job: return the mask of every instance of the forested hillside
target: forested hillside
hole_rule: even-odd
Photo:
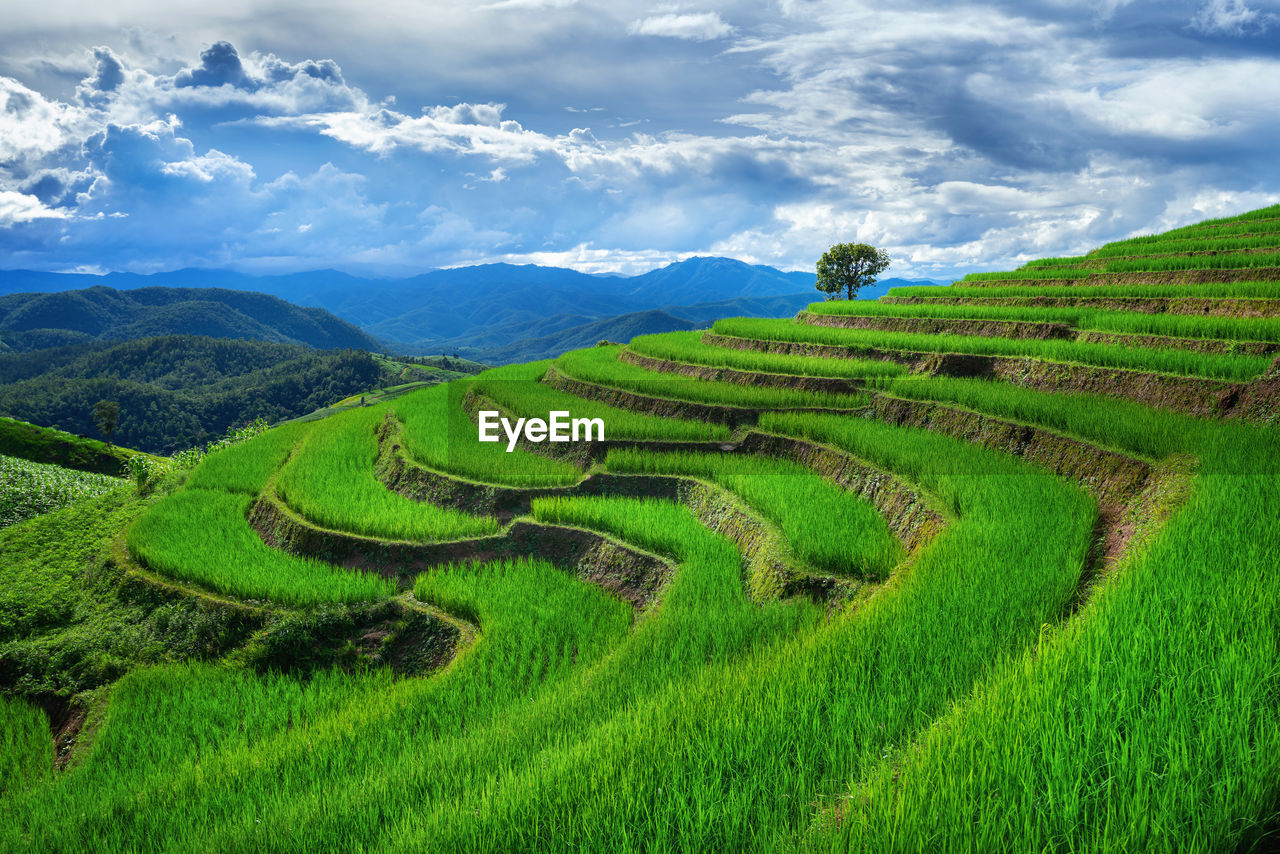
[[[231,427],[261,416],[273,422],[299,416],[354,394],[399,380],[398,375],[365,352],[352,350],[319,351],[297,345],[186,336],[165,336],[113,344],[93,343],[23,354],[0,354],[0,414],[82,435],[101,437],[91,412],[96,401],[113,400],[119,404],[119,425],[113,438],[117,443],[151,452],[168,453],[208,441]]]
[[[305,345],[319,349],[350,348],[381,350],[380,343],[357,327],[320,308],[304,308],[267,294],[214,288],[146,287],[123,291],[97,285],[86,289],[49,293],[23,293],[0,296],[0,350],[23,351],[84,342],[122,340],[171,335],[199,335],[218,338],[238,338]]]

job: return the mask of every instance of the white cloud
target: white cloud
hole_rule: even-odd
[[[1259,31],[1267,29],[1273,20],[1271,16],[1261,14],[1256,10],[1250,8],[1241,0],[1207,0],[1192,20],[1191,24],[1192,28],[1208,34],[1217,33],[1240,36],[1252,29]]]
[[[0,77],[0,167],[17,162],[26,163],[53,153],[70,144],[78,144],[78,136],[90,123],[88,115],[78,108],[48,99],[11,78]]]
[[[259,119],[257,123],[270,127],[307,127],[353,147],[379,154],[386,154],[398,148],[410,148],[426,153],[446,152],[482,156],[513,163],[529,163],[541,154],[554,152],[554,141],[545,135],[526,130],[516,121],[500,119],[504,106],[500,104],[464,104],[447,107],[431,107],[421,117],[412,117],[385,108],[367,112],[339,112]]]
[[[585,273],[617,273],[625,275],[634,275],[696,256],[697,252],[673,252],[658,250],[632,250],[613,247],[597,247],[594,242],[584,242],[564,250],[553,250],[518,253],[507,253],[485,256],[485,260],[515,264],[532,264],[570,268]]]
[[[19,223],[30,222],[37,219],[65,219],[68,215],[66,211],[46,207],[37,197],[7,190],[0,190],[0,227],[6,227]]]
[[[668,37],[696,41],[707,41],[725,37],[734,33],[734,28],[720,18],[719,14],[714,12],[704,13],[668,13],[635,20],[628,27],[627,32],[632,35]]]
[[[1056,100],[1082,121],[1092,122],[1112,132],[1181,140],[1191,140],[1274,134],[1280,132],[1280,60],[1260,58],[1222,60],[1158,60],[1148,62],[1140,74],[1131,68],[1111,69],[1101,72],[1078,69],[1077,85],[1087,85],[1089,89],[1061,87],[1040,97],[1041,103]]]
[[[854,237],[891,248],[894,275],[930,275],[1003,266],[1037,255],[1083,250],[1117,236],[1273,202],[1280,176],[1267,142],[1280,135],[1280,54],[1260,42],[1247,54],[1186,27],[1190,13],[1120,0],[1089,0],[1083,17],[1070,2],[949,6],[908,2],[893,10],[858,0],[811,0],[784,4],[785,17],[765,4],[657,7],[635,0],[526,13],[561,3],[529,0],[499,4],[511,12],[479,14],[464,0],[442,0],[427,36],[400,6],[370,17],[348,0],[335,0],[336,15],[243,52],[214,40],[236,34],[210,24],[174,40],[142,35],[86,51],[86,43],[0,83],[0,192],[16,234],[69,234],[65,244],[46,237],[46,268],[89,264],[351,266],[415,269],[499,258],[631,272],[694,254],[723,254],[803,270],[829,243]],[[1271,24],[1268,0],[1197,0],[1199,32],[1252,34]],[[629,33],[689,40],[727,39],[713,54]],[[1139,41],[1134,20],[1161,19],[1166,40]],[[336,44],[341,61],[307,59],[316,44]],[[396,59],[366,49],[375,36]]]

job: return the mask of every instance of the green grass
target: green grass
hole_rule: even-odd
[[[1140,253],[1134,247],[1123,245],[1102,247],[1091,251],[1087,255],[1046,258],[1030,261],[1021,268],[1029,270],[1069,264],[1085,264],[1110,258],[1122,258],[1196,252],[1225,252],[1280,248],[1280,237],[1270,235],[1258,237],[1241,237],[1176,239],[1142,244]]]
[[[12,418],[0,417],[0,455],[14,457],[94,473],[119,476],[126,473],[129,458],[140,452],[114,446],[108,447],[104,442],[74,435],[58,429],[41,427]]]
[[[303,439],[275,482],[277,491],[282,500],[300,515],[324,527],[369,536],[396,540],[429,541],[452,540],[496,533],[500,525],[491,517],[479,517],[430,503],[415,501],[388,489],[374,474],[374,463],[378,453],[376,431],[384,418],[385,406],[351,410],[328,420],[324,429],[314,430]]]
[[[1090,613],[1042,636],[1035,650],[996,669],[983,688],[909,749],[898,752],[855,786],[841,825],[815,848],[908,851],[931,847],[943,828],[949,845],[970,850],[1178,850],[1249,849],[1259,835],[1258,821],[1276,817],[1276,778],[1280,770],[1280,708],[1273,701],[1280,686],[1280,628],[1274,607],[1280,596],[1273,551],[1262,544],[1280,542],[1280,492],[1273,468],[1280,455],[1277,433],[1233,425],[1215,431],[1199,450],[1207,470],[1191,500],[1151,549],[1139,555],[1098,599]],[[1250,475],[1222,475],[1227,470],[1253,471]],[[1019,749],[991,750],[992,745],[1017,745]]]
[[[112,682],[100,731],[68,770],[56,774],[42,714],[0,693],[0,850],[763,851],[1250,851],[1273,845],[1280,791],[1280,579],[1274,568],[1280,536],[1280,430],[1181,417],[1101,396],[1041,393],[986,381],[900,375],[867,378],[891,394],[941,401],[1054,430],[1155,461],[1169,459],[1188,482],[1163,488],[1188,502],[1117,565],[1096,576],[1097,502],[1073,483],[962,439],[848,415],[764,412],[760,429],[827,444],[907,481],[946,516],[946,526],[873,592],[851,604],[750,600],[740,551],[675,502],[606,497],[540,498],[531,505],[538,521],[587,528],[673,560],[674,573],[641,612],[565,567],[524,559],[432,568],[414,582],[415,597],[472,622],[478,632],[449,665],[424,678],[399,678],[383,667],[283,675],[238,653],[213,664],[164,663],[204,655],[232,630],[203,616],[212,607],[131,579],[104,551],[148,502],[123,489],[0,531],[0,681],[10,691],[70,695]],[[380,525],[369,438],[381,412],[375,408],[316,423],[286,427],[209,455],[181,491],[154,503],[129,538],[216,590],[307,606],[306,618],[327,613],[359,583],[386,583],[266,549],[244,520],[246,506],[280,468],[315,501],[338,506],[348,492],[362,503],[356,522]],[[619,470],[676,472],[718,483],[783,531],[798,559],[881,575],[895,557],[881,547],[888,532],[864,503],[799,467],[746,456],[612,452],[605,465]],[[558,475],[550,459],[479,451],[459,386],[406,395],[395,406],[425,457],[490,478]],[[694,422],[642,417],[576,399],[537,383],[546,364],[499,369],[474,381],[489,396],[525,416],[557,409],[610,418],[641,437],[707,437]],[[600,349],[566,358],[611,385],[663,381]],[[640,348],[708,357],[693,334],[641,339]],[[745,387],[677,380],[705,396],[740,395]],[[1079,322],[1144,323],[1113,312],[1078,312]],[[1125,522],[1144,522],[1160,509],[1141,507]],[[749,321],[790,334],[804,325]],[[615,560],[602,570],[616,579],[628,568]],[[1226,227],[1258,227],[1258,212]],[[291,631],[289,620],[253,636]]]
[[[723,425],[682,419],[651,416],[577,397],[558,390],[540,382],[551,361],[507,366],[486,371],[477,378],[474,388],[518,416],[546,418],[550,411],[569,411],[572,417],[600,418],[605,422],[605,439],[656,439],[676,441],[704,441],[728,439],[732,432]]]
[[[453,812],[417,826],[448,847],[536,848],[578,846],[601,850],[675,849],[698,850],[787,850],[789,834],[806,820],[816,795],[830,786],[832,771],[867,765],[945,706],[1003,650],[1015,650],[1033,640],[1043,619],[1059,610],[1073,587],[1088,536],[1091,504],[1061,484],[949,440],[852,419],[770,415],[775,425],[808,426],[822,439],[849,439],[869,427],[851,446],[905,459],[928,450],[917,471],[963,509],[959,521],[889,595],[794,641],[662,693],[629,716],[504,781],[474,817]],[[972,477],[977,471],[1014,477]],[[825,425],[851,434],[826,435]],[[992,582],[1017,577],[1020,584]]]
[[[1263,281],[1175,285],[1034,286],[915,286],[890,288],[887,295],[891,297],[995,298],[1010,297],[1129,298],[1195,298],[1280,299],[1280,282]]]
[[[924,376],[907,376],[886,382],[882,386],[887,392],[900,397],[949,403],[1001,418],[1038,425],[1083,438],[1095,444],[1154,460],[1160,460],[1175,452],[1186,452],[1194,437],[1202,433],[1205,421],[1165,410],[1158,410],[1133,402],[1094,394],[1041,392],[990,380]]]
[[[811,358],[712,347],[702,343],[702,331],[691,331],[638,336],[627,345],[627,349],[642,355],[679,362],[748,371],[819,377],[861,378],[902,374],[905,370],[902,366],[885,361]],[[831,305],[835,303],[820,303],[816,305]]]
[[[64,698],[109,684],[136,666],[214,655],[246,631],[243,615],[230,609],[214,609],[139,582],[113,556],[113,544],[125,526],[145,510],[146,502],[130,490],[118,490],[0,531],[0,678],[5,689],[27,695],[56,695]]]
[[[393,409],[403,424],[403,439],[409,455],[419,463],[432,469],[475,481],[520,486],[548,486],[569,485],[581,479],[584,473],[570,463],[527,451],[519,447],[508,453],[506,442],[482,443],[478,441],[478,428],[461,406],[465,384],[450,383],[415,392],[397,401]]]
[[[573,378],[663,398],[721,405],[760,408],[805,407],[852,409],[865,404],[866,396],[795,391],[658,374],[619,360],[620,346],[602,346],[568,353],[556,360],[555,366]]]
[[[1007,306],[974,304],[949,305],[837,302],[819,302],[810,306],[809,311],[818,314],[841,316],[907,318],[966,319],[1025,322],[1060,323],[1082,330],[1245,341],[1280,342],[1280,318],[1241,318],[1192,315],[1152,314],[1072,307]]]
[[[304,606],[328,602],[367,601],[394,595],[395,585],[379,576],[334,568],[317,560],[297,557],[266,546],[249,524],[246,517],[253,500],[249,495],[210,489],[188,488],[161,499],[129,530],[128,545],[132,555],[155,571],[223,593],[249,599],[267,599],[287,604]]]
[[[629,449],[611,450],[605,464],[610,471],[685,475],[711,481],[731,491],[780,528],[798,558],[818,570],[881,579],[905,557],[902,548],[873,505],[826,480],[805,467],[788,461],[722,454],[662,454]]]
[[[0,455],[0,528],[15,524],[39,515],[50,512],[86,499],[125,487],[128,483],[120,478],[65,468],[58,465],[37,463],[22,459]]]
[[[259,435],[245,442],[227,447],[207,455],[191,473],[185,482],[189,487],[221,490],[255,496],[265,487],[272,474],[282,466],[298,443],[312,428],[313,424],[302,422],[289,422]]]
[[[0,798],[39,786],[51,777],[54,758],[48,720],[42,711],[23,700],[0,694]]]
[[[807,325],[788,320],[733,318],[715,322],[713,329],[718,334],[744,338],[834,345],[858,348],[1036,358],[1049,361],[1241,381],[1253,379],[1265,371],[1273,359],[1263,356],[1231,355],[1210,355],[1172,349],[1142,348],[1134,349],[1119,345],[1057,340],[1009,339],[980,336],[902,333]]]
[[[1084,278],[1092,274],[1112,273],[1163,272],[1189,270],[1274,268],[1280,265],[1280,258],[1272,254],[1238,254],[1223,253],[1205,256],[1176,256],[1125,258],[1108,260],[1098,268],[1087,268],[1052,266],[1044,267],[1029,267],[1011,271],[973,273],[964,277],[963,282],[1010,280],[1027,280],[1061,278]]]

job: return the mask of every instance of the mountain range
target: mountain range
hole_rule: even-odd
[[[51,346],[85,338],[134,337],[138,334],[200,334],[308,344],[315,347],[358,347],[411,354],[456,353],[493,364],[544,358],[603,339],[625,341],[636,334],[698,328],[724,316],[776,316],[790,314],[819,298],[812,273],[784,271],[725,258],[696,257],[634,276],[588,274],[568,269],[533,265],[489,264],[436,270],[406,279],[365,279],[333,270],[263,276],[225,271],[189,269],[157,274],[111,273],[103,276],[15,270],[0,272],[0,293],[45,292],[43,299],[0,297],[0,340]],[[897,284],[937,284],[926,280],[885,279],[859,296],[873,299]],[[264,295],[292,303],[293,314]],[[320,308],[336,318],[307,313]],[[260,302],[250,304],[246,291],[253,292]],[[50,293],[76,291],[59,298]]]

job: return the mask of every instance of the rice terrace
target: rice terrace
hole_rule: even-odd
[[[8,2],[0,16],[0,854],[525,854],[1280,854],[1280,0],[966,0],[511,0],[187,2]]]
[[[132,479],[0,531],[1,846],[4,850],[859,851],[1241,851],[1274,849],[1280,824],[1280,205],[937,286],[896,287],[878,301],[818,301],[792,319],[723,318],[704,330],[645,335],[406,391],[321,417],[243,431],[209,451],[124,466]],[[478,412],[515,421],[561,412],[604,424],[602,441],[478,440]]]

